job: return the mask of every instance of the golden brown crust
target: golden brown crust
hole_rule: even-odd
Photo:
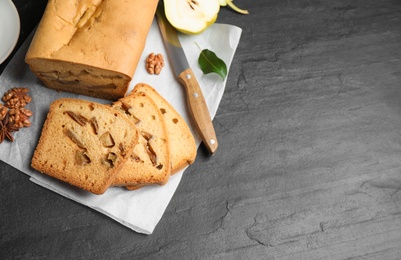
[[[153,20],[158,0],[81,0],[63,1],[49,0],[44,14],[26,55],[26,61],[32,70],[44,83],[48,87],[71,92],[115,100],[125,95],[129,83],[135,71],[146,42],[146,38]]]

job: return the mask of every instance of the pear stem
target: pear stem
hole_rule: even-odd
[[[249,14],[249,12],[247,10],[241,9],[235,5],[233,4],[232,0],[226,0],[226,3],[234,10],[239,13],[244,14]]]

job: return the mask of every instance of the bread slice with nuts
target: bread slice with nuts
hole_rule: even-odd
[[[140,134],[138,143],[135,148],[133,153],[120,172],[113,181],[113,185],[117,186],[138,185],[149,185],[153,184],[164,185],[168,181],[171,172],[170,153],[170,143],[163,116],[152,100],[146,93],[134,93],[120,99],[112,104],[112,108],[124,113],[137,127]]]
[[[130,95],[137,93],[145,93],[153,100],[165,119],[166,126],[170,141],[171,167],[171,174],[174,174],[183,169],[194,162],[197,154],[197,147],[193,135],[186,122],[170,103],[158,93],[155,89],[148,85],[143,83],[138,83],[134,88]],[[130,185],[126,188],[130,190],[135,190],[144,186],[145,185]]]
[[[154,102],[161,112],[165,120],[167,130],[171,144],[170,149],[172,169],[172,174],[176,173],[194,162],[197,152],[197,147],[192,133],[187,123],[169,102],[158,93],[155,89],[148,85],[143,83],[138,83],[130,94],[139,93],[146,93]]]
[[[31,161],[31,166],[40,172],[96,194],[103,194],[111,184],[119,171],[131,155],[137,143],[139,135],[136,125],[122,114],[106,105],[78,99],[63,98],[55,101],[51,104],[39,141]]]

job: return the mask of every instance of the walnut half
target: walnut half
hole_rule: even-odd
[[[5,103],[5,106],[9,108],[18,108],[25,107],[31,101],[31,97],[27,94],[29,92],[28,88],[12,88],[3,95],[2,99]]]
[[[153,75],[154,74],[159,75],[161,71],[164,66],[164,59],[162,54],[156,54],[156,56],[153,52],[149,54],[146,60],[146,69],[148,73]]]

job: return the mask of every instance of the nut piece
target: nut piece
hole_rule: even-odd
[[[115,153],[111,152],[109,152],[106,157],[102,161],[102,163],[108,167],[112,168],[113,167],[114,167],[116,160],[117,162],[118,157]]]
[[[32,116],[32,112],[28,109],[21,107],[19,108],[13,108],[8,111],[10,123],[12,123],[12,125],[19,128],[28,127],[32,124],[31,123],[28,118]]]
[[[149,133],[145,131],[141,131],[141,135],[148,141],[153,138],[152,134]]]
[[[108,154],[107,158],[110,162],[111,160],[112,165],[115,165],[113,164],[117,161],[118,157],[117,154],[113,153],[115,152],[111,152],[109,153]]]
[[[156,56],[153,52],[149,54],[146,60],[146,69],[148,73],[152,75],[154,74],[159,75],[161,71],[164,66],[164,59],[162,54],[156,54]]]
[[[119,149],[122,156],[125,157],[126,155],[126,150],[123,143],[119,143]]]
[[[106,147],[114,147],[115,143],[113,138],[109,132],[106,132],[100,136],[100,140],[103,146]]]
[[[146,147],[146,150],[150,160],[152,162],[153,166],[157,166],[157,156],[154,150],[148,140]]]
[[[32,124],[29,120],[33,113],[29,109],[23,108],[31,101],[31,97],[27,94],[29,92],[28,88],[12,88],[5,93],[2,97],[1,100],[5,102],[5,104],[0,103],[0,144],[6,136],[9,140],[13,141],[14,139],[11,132],[17,131],[21,128],[28,127]]]
[[[2,99],[5,103],[5,106],[9,108],[15,108],[24,107],[29,103],[31,102],[31,97],[26,93],[30,92],[28,88],[13,88],[9,90],[3,95]]]
[[[134,115],[135,109],[130,105],[129,104],[122,101],[121,100],[121,105],[118,106],[114,106],[114,109],[123,113],[127,114],[134,123],[134,124],[138,124],[140,121],[141,120]]]
[[[4,106],[2,105],[4,104],[0,104],[0,120],[3,120],[7,114],[8,112],[8,108]]]
[[[90,163],[91,161],[89,157],[86,153],[85,151],[77,150],[75,154],[75,160],[77,164],[82,166]]]
[[[67,129],[66,128],[65,133],[74,143],[76,143],[79,148],[86,150],[86,148],[82,141],[79,138],[75,132],[74,133],[71,129]]]
[[[85,126],[88,121],[89,120],[84,117],[84,116],[73,113],[75,112],[69,111],[64,112],[66,113],[75,121],[82,126]]]
[[[95,117],[92,117],[90,120],[90,122],[93,128],[96,135],[98,134],[98,132],[99,128],[98,123]]]

